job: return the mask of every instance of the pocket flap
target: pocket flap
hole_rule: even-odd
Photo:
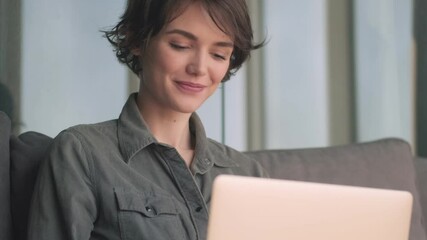
[[[122,211],[135,211],[140,213],[147,217],[155,217],[161,215],[174,215],[178,214],[175,204],[172,198],[167,196],[159,196],[147,194],[142,193],[133,191],[126,191],[122,189],[115,188],[114,190],[115,194],[118,204],[119,209]]]

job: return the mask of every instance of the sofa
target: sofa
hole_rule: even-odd
[[[369,187],[410,191],[414,197],[414,204],[411,222],[410,235],[410,240],[426,240],[426,226],[423,220],[427,218],[427,189],[423,186],[427,181],[427,159],[414,157],[408,143],[402,140],[390,138],[369,142],[330,147],[306,149],[282,150],[266,150],[246,152],[246,154],[260,162],[272,178]],[[35,132],[28,132],[15,136],[11,135],[11,126],[9,118],[4,113],[0,112],[0,192],[0,239],[4,240],[11,239],[18,240],[25,239],[28,212],[32,191],[37,174],[39,164],[52,141],[51,137]]]

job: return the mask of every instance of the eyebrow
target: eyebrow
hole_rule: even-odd
[[[172,29],[174,30],[167,31],[166,34],[178,34],[183,36],[191,40],[196,41],[198,40],[197,36],[189,32],[179,29]],[[233,48],[234,46],[235,45],[231,42],[227,41],[223,42],[221,40],[220,42],[216,42],[214,45],[222,47],[228,47]]]

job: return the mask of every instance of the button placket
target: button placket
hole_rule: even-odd
[[[155,214],[154,210],[150,207],[148,206],[146,207],[145,208],[148,214],[154,216]]]
[[[202,211],[203,209],[204,208],[200,206],[198,207],[194,210],[198,213]]]
[[[203,211],[204,209],[205,202],[201,192],[200,191],[191,172],[180,157],[178,153],[175,149],[162,153],[167,155],[165,163],[168,165],[175,180],[178,184],[179,189],[182,194],[192,213],[190,216],[192,218],[198,239],[206,235],[207,228],[208,215],[208,211]],[[209,168],[210,160],[206,158],[198,160],[201,168],[207,169]]]

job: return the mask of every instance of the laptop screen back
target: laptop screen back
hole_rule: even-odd
[[[218,177],[214,183],[208,230],[208,240],[274,240],[285,239],[310,240],[314,239],[319,240],[408,240],[412,203],[412,196],[409,192],[335,185],[303,182],[222,175]]]

